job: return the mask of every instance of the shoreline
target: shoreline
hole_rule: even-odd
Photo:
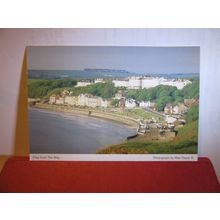
[[[132,129],[137,129],[137,123],[136,119],[132,118],[127,116],[117,115],[113,113],[98,111],[100,110],[89,108],[79,108],[71,106],[55,105],[47,104],[37,103],[33,106],[29,106],[34,109],[39,109],[50,110],[55,112],[66,113],[73,115],[89,116],[91,117],[103,119],[107,121],[110,121],[127,126]]]
[[[167,132],[165,136],[161,136],[158,132],[154,132],[158,130],[153,129],[153,132],[140,135],[137,131],[138,123],[136,119],[128,116],[123,115],[119,115],[112,113],[107,112],[103,112],[97,109],[89,108],[82,108],[70,106],[62,105],[55,105],[49,104],[37,103],[33,106],[30,106],[31,108],[36,109],[40,109],[45,110],[72,115],[77,116],[84,116],[91,117],[99,119],[102,119],[106,121],[113,122],[118,124],[123,125],[135,131],[135,134],[127,137],[125,141],[135,140],[143,142],[144,141],[154,141],[158,142],[163,141],[167,141],[173,139],[173,137],[172,133],[168,132]],[[91,114],[89,113],[91,110]]]

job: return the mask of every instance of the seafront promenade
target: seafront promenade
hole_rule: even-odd
[[[55,105],[39,103],[34,104],[34,108],[44,109],[58,112],[62,112],[74,115],[85,115],[93,117],[101,118],[107,120],[113,121],[118,123],[123,124],[131,128],[136,130],[138,125],[138,123],[136,119],[131,117],[120,114],[113,113],[102,111],[97,109],[89,108],[83,108],[68,106]]]

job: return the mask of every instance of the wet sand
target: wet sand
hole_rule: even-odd
[[[60,112],[34,108],[29,108],[30,141],[30,153],[69,154],[92,154],[96,153],[96,150],[113,144],[117,144],[121,143],[126,140],[127,137],[135,134],[136,131],[122,124],[116,123],[112,121],[94,117],[91,117],[87,115],[74,115],[67,113]]]
[[[33,107],[36,108],[48,110],[52,110],[51,111],[67,113],[73,115],[84,115],[92,117],[101,118],[105,120],[111,121],[114,122],[125,125],[133,129],[137,129],[137,120],[133,118],[128,116],[118,115],[113,113],[105,112],[96,109],[90,108],[82,108],[69,106],[55,105],[38,103]],[[91,111],[91,114],[88,113]]]

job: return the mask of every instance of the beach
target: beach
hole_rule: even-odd
[[[97,150],[101,148],[108,147],[109,145],[123,143],[128,137],[136,134],[136,130],[120,122],[116,122],[110,119],[105,119],[98,117],[92,117],[82,111],[81,114],[75,114],[67,112],[55,111],[50,110],[52,109],[34,108],[29,108],[30,141],[30,153],[39,154],[55,154],[53,153],[62,154],[95,154]]]
[[[41,103],[37,103],[31,108],[35,108],[48,110],[52,111],[59,112],[67,113],[73,115],[81,115],[99,118],[101,118],[105,120],[111,121],[128,126],[128,127],[133,129],[137,129],[138,124],[136,119],[131,117],[120,114],[111,113],[103,111],[93,108],[84,108],[69,106],[57,105],[45,104]]]

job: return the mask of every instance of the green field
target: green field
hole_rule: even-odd
[[[135,117],[139,119],[151,119],[153,117],[157,120],[162,122],[163,120],[164,122],[164,118],[163,117],[158,115],[158,114],[151,112],[145,110],[140,108],[132,108],[134,109],[130,109],[126,112],[128,112],[128,115]]]

